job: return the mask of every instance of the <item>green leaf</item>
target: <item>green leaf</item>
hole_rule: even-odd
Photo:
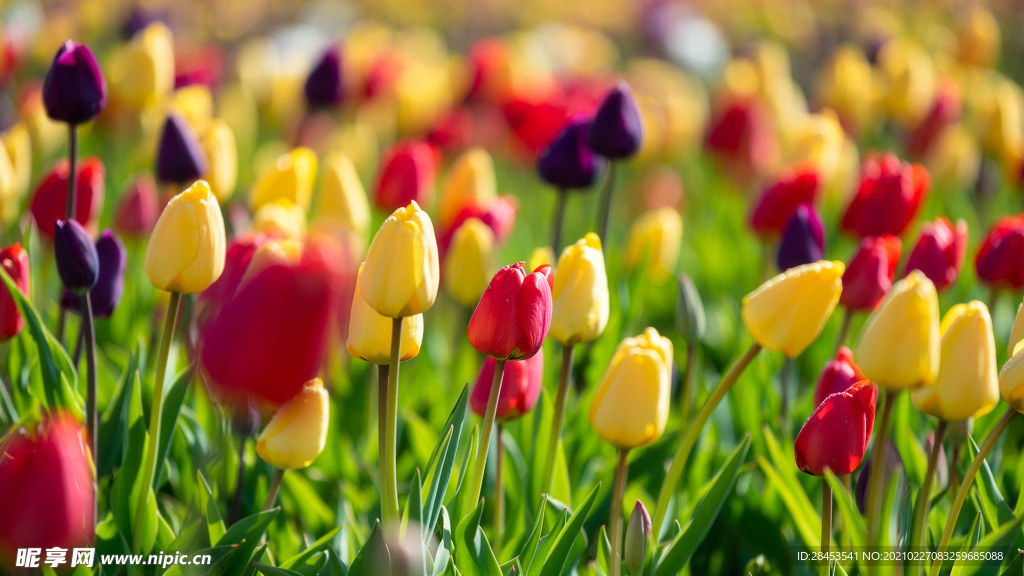
[[[348,569],[348,576],[377,576],[390,574],[390,555],[383,537],[379,520],[374,522],[374,526],[366,542],[356,555]]]
[[[341,531],[342,526],[338,526],[317,540],[303,551],[296,555],[279,564],[280,567],[287,569],[303,564],[313,557],[324,552],[328,547],[333,538]]]
[[[425,526],[435,526],[441,508],[444,503],[459,445],[461,441],[468,402],[468,386],[464,386],[462,391],[451,412],[442,430],[446,432],[441,437],[435,448],[435,452],[424,471],[428,489],[423,501],[423,518]]]
[[[481,499],[475,510],[459,523],[456,529],[454,551],[456,564],[464,576],[502,576],[501,569],[488,542],[480,523],[484,508],[484,500]]]
[[[541,502],[540,506],[533,529],[526,541],[524,547],[519,555],[524,567],[527,571],[531,568],[532,562],[535,557],[539,547],[540,541],[543,535],[545,512],[547,506],[546,502]]]
[[[104,449],[99,451],[98,476],[102,478],[111,472],[115,464],[120,463],[124,439],[128,437],[129,424],[127,417],[131,397],[130,392],[138,367],[138,354],[131,354],[128,365],[123,375],[114,394],[108,403],[107,408],[101,418],[98,442]]]
[[[583,526],[589,516],[601,486],[599,482],[598,484],[583,501],[569,519],[565,526],[558,535],[539,572],[540,576],[559,576],[567,562],[571,550],[576,539],[581,535]]]
[[[194,372],[194,368],[190,366],[176,378],[169,388],[163,400],[161,415],[160,433],[156,458],[155,462],[154,489],[158,489],[162,483],[162,478],[164,470],[164,464],[177,422],[179,413]]]
[[[600,576],[604,576],[610,573],[611,560],[611,546],[604,525],[601,525],[598,535],[598,540],[595,563],[595,568]]]
[[[978,491],[986,521],[993,526],[998,526],[1004,524],[1013,518],[1013,512],[1001,494],[987,461],[983,461],[978,471],[978,481],[974,485]],[[968,446],[971,462],[977,457],[978,447],[972,438],[968,435]]]
[[[253,561],[251,564],[255,565],[256,569],[265,576],[303,576],[297,572],[277,567],[270,566]]]
[[[450,518],[446,508],[442,505],[440,518],[441,528],[441,542],[436,551],[434,559],[434,566],[432,572],[432,576],[439,576],[444,573],[450,563],[452,548],[452,536]]]
[[[150,488],[150,495],[146,500],[145,524],[141,527],[135,525],[136,511],[142,482],[140,472],[148,436],[142,408],[139,377],[136,371],[129,393],[130,394],[128,418],[129,425],[127,450],[111,490],[110,502],[114,518],[119,530],[128,542],[132,542],[134,533],[141,529],[143,533],[140,543],[142,547],[141,552],[148,552],[154,544],[157,531],[157,514],[156,499]]]
[[[211,572],[232,575],[241,573],[247,564],[253,559],[254,552],[260,544],[269,525],[280,512],[280,508],[272,508],[272,509],[242,518],[228,529],[218,541],[218,545],[237,545],[237,551],[232,556],[231,561],[222,568]]]
[[[1006,548],[1014,539],[1019,536],[1021,523],[1024,517],[1018,517],[1010,520],[992,531],[978,542],[977,548],[985,550],[1000,549]],[[998,565],[993,565],[990,563],[978,563],[966,566],[962,572],[963,576],[977,576],[991,574],[995,575],[998,571]]]
[[[205,520],[207,526],[210,544],[212,546],[216,546],[224,535],[226,531],[225,524],[220,513],[218,503],[206,479],[201,470],[197,471],[198,483],[201,489],[198,492],[200,513]]]
[[[981,536],[981,529],[982,527],[980,522],[981,514],[976,514],[968,532],[969,537],[966,538],[960,549],[960,553],[965,553],[975,548],[980,540]],[[962,576],[965,568],[966,555],[954,563],[950,576]]]
[[[845,529],[850,536],[851,544],[855,547],[866,546],[867,538],[867,531],[865,519],[861,514],[852,495],[847,490],[844,484],[830,471],[826,471],[825,479],[828,483],[832,491],[834,499],[841,513]]]
[[[664,574],[677,574],[681,572],[709,532],[725,501],[732,490],[750,445],[749,433],[730,456],[724,465],[711,482],[711,486],[698,503],[688,524],[678,539],[673,542],[657,566],[657,572]]]
[[[471,505],[476,504],[470,502],[472,491],[469,487],[470,481],[469,477],[472,463],[476,455],[479,430],[478,426],[474,425],[470,433],[469,442],[463,460],[456,489],[448,505],[449,511],[457,526],[468,511],[472,511]]]
[[[421,502],[422,488],[422,481],[418,467],[415,471],[412,485],[407,498],[406,506],[404,512],[410,522],[414,522],[422,526],[422,521],[423,511]],[[427,531],[424,530],[424,537]]]
[[[779,493],[791,515],[797,532],[804,544],[809,548],[820,548],[820,520],[816,512],[812,515],[806,511],[801,501],[806,499],[806,494],[799,484],[793,485],[787,483],[767,459],[762,456],[756,460],[767,479]],[[819,526],[815,526],[816,522]]]
[[[1014,554],[1014,558],[1000,576],[1021,576],[1024,572],[1024,551],[1019,550]]]

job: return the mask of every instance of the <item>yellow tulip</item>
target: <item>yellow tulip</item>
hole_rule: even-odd
[[[219,278],[224,269],[226,250],[224,222],[219,205],[205,181],[199,180],[186,190],[172,198],[162,212],[151,235],[144,262],[145,271],[152,284],[159,289],[182,293],[197,293],[203,291]]]
[[[445,288],[463,306],[475,306],[492,278],[496,269],[494,262],[494,247],[495,241],[493,231],[478,218],[468,218],[454,233],[444,261],[443,276]]]
[[[117,100],[138,109],[146,108],[157,104],[174,89],[175,70],[173,40],[171,32],[167,26],[159,22],[155,22],[136,34],[129,43],[118,49],[114,54],[108,68],[108,79],[112,96]]]
[[[209,123],[213,118],[213,97],[209,87],[203,84],[192,84],[178,89],[171,93],[168,113],[177,113],[185,117],[198,133],[206,132]]]
[[[344,229],[353,231],[361,238],[366,238],[370,224],[370,210],[366,194],[353,163],[344,153],[335,152],[325,158],[321,185],[316,204],[316,216],[339,222]]]
[[[930,386],[935,379],[940,365],[940,346],[938,300],[934,284],[921,272],[916,270],[893,285],[887,297],[869,318],[864,328],[854,356],[858,365],[866,377],[887,390],[894,391],[921,386]]]
[[[305,384],[299,392],[279,408],[257,439],[256,450],[260,457],[279,470],[303,468],[309,466],[320,454],[325,446],[329,420],[329,405],[328,396],[321,379],[315,378]]]
[[[958,33],[957,59],[964,64],[983,67],[992,65],[998,57],[1000,42],[1000,33],[999,24],[993,14],[981,5],[974,5],[960,21],[960,27]]]
[[[981,151],[974,137],[960,122],[946,127],[938,135],[935,143],[924,158],[924,164],[934,181],[941,182],[955,183],[964,188],[973,185],[977,180],[981,162]]]
[[[978,124],[982,143],[988,153],[1000,159],[1013,158],[1024,149],[1024,133],[1021,129],[1024,116],[1024,91],[1017,84],[1005,77],[998,76],[991,80],[987,90],[980,93]]]
[[[934,99],[937,84],[933,64],[928,52],[918,44],[907,40],[898,39],[887,42],[879,53],[878,62],[885,84],[884,105],[890,116],[908,126],[914,126],[924,117]]]
[[[623,258],[624,265],[629,270],[634,270],[646,262],[647,271],[654,280],[663,280],[673,273],[678,259],[683,231],[683,222],[678,211],[670,207],[663,207],[648,212],[640,216],[631,227]]]
[[[1004,400],[1018,412],[1024,413],[1024,351],[1018,350],[1004,365],[1000,371],[999,376],[999,385],[1000,393]]]
[[[554,265],[556,261],[552,248],[549,246],[543,246],[534,249],[531,253],[528,263],[527,269],[532,271],[537,269],[540,266],[546,264]]]
[[[259,246],[253,253],[239,286],[243,285],[268,267],[275,265],[293,266],[298,264],[302,255],[302,245],[299,241],[292,239],[282,239],[267,242]]]
[[[767,281],[743,299],[742,316],[745,324],[755,341],[765,348],[781,352],[794,358],[803,352],[817,338],[838,302],[842,288],[841,279],[846,266],[840,261],[820,261],[790,269]]]
[[[234,134],[228,124],[219,119],[212,119],[208,124],[205,131],[201,137],[201,142],[209,162],[207,177],[212,191],[220,202],[224,202],[230,198],[234,190],[237,178],[237,151]]]
[[[1008,356],[1012,357],[1022,348],[1024,348],[1024,313],[1024,304],[1017,307],[1018,309],[1012,327],[1008,345]]]
[[[567,247],[559,258],[554,277],[552,295],[553,310],[549,333],[560,342],[567,345],[593,341],[601,334],[607,325],[609,314],[609,292],[604,259],[600,239],[595,233],[588,233],[584,238]]]
[[[842,120],[854,131],[865,128],[873,113],[872,91],[873,75],[871,65],[861,50],[855,45],[848,44],[839,47],[833,54],[829,63],[824,66],[818,81],[818,91],[821,104],[836,111]]]
[[[948,311],[941,323],[940,363],[937,377],[932,385],[914,390],[912,394],[913,402],[920,411],[945,420],[956,421],[979,417],[991,411],[999,401],[999,394],[994,339],[990,314],[984,303],[973,301],[967,304],[958,304]]]
[[[29,188],[32,168],[32,144],[28,128],[22,122],[18,122],[2,134],[0,134],[0,143],[2,143],[13,169],[14,183],[14,193],[19,199],[24,197]]]
[[[430,218],[413,200],[408,206],[395,210],[384,222],[373,239],[367,253],[364,273],[358,281],[360,290],[371,307],[386,317],[397,318],[423,313],[433,305],[437,295],[439,280],[439,268],[436,239]]]
[[[795,123],[795,127],[789,134],[789,138],[785,145],[784,165],[812,167],[826,182],[831,182],[838,168],[845,141],[845,133],[835,113],[829,108],[818,114],[809,114]]]
[[[279,157],[274,165],[264,172],[257,181],[250,198],[250,203],[255,211],[264,205],[279,199],[286,199],[307,210],[310,204],[317,166],[317,155],[309,148],[299,147]]]
[[[2,142],[0,142],[0,223],[6,227],[19,215],[20,209],[21,198],[17,191],[17,187],[15,173],[13,166],[9,157],[5,150]]]
[[[389,364],[390,355],[392,323],[391,319],[381,315],[368,305],[360,290],[358,278],[362,276],[364,264],[361,264],[359,270],[351,307],[346,347],[351,356],[376,364]],[[402,347],[400,351],[400,361],[405,361],[417,356],[420,350],[423,334],[423,326],[422,313],[402,318]]]
[[[455,220],[461,210],[467,206],[485,206],[497,196],[496,180],[492,158],[484,148],[474,147],[461,154],[453,163],[442,186],[438,209],[440,225],[444,228]]]
[[[603,440],[619,448],[634,448],[648,444],[658,439],[664,431],[669,411],[673,348],[671,342],[649,326],[642,335],[624,339],[619,345],[599,384],[589,414],[590,423]]]
[[[305,237],[306,231],[306,215],[302,207],[285,198],[281,198],[260,207],[254,215],[253,228],[257,231],[265,233],[274,234],[293,239],[301,239]]]

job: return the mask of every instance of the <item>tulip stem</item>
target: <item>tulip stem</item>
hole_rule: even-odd
[[[680,422],[685,426],[689,419],[690,415],[693,391],[693,381],[695,377],[698,349],[696,342],[687,342],[686,366],[680,392],[680,409],[681,417]]]
[[[479,501],[489,448],[490,439],[495,420],[498,400],[500,393],[504,369],[507,361],[503,359],[496,359],[494,376],[488,399],[476,460],[474,474],[471,486],[472,493],[471,503],[475,504]]]
[[[560,253],[561,249],[562,228],[565,215],[568,196],[568,192],[562,189],[558,189],[556,194],[557,198],[556,208],[552,228],[552,249],[556,259]]]
[[[392,332],[389,370],[387,379],[385,423],[385,447],[386,496],[388,509],[386,527],[389,535],[397,536],[400,519],[400,507],[398,497],[397,474],[397,407],[399,376],[400,356],[402,337],[402,318],[393,318],[392,323]]]
[[[76,185],[77,177],[76,168],[78,147],[77,128],[77,124],[69,124],[69,147],[68,151],[69,165],[68,187],[67,194],[65,216],[65,220],[70,220],[74,219],[77,209],[77,194]]]
[[[664,483],[660,489],[655,517],[653,524],[653,531],[656,541],[660,538],[662,525],[665,519],[669,503],[682,476],[684,466],[698,438],[718,405],[746,368],[762,349],[761,345],[755,342],[721,379],[688,429],[672,461]]]
[[[164,382],[171,342],[173,338],[180,308],[181,294],[177,292],[171,292],[166,315],[164,329],[158,357],[150,415],[149,432],[145,462],[141,471],[143,476],[140,485],[139,498],[136,510],[133,541],[133,550],[142,553],[141,546],[142,528],[151,485],[154,477],[156,464],[156,454],[161,424],[161,418]]]
[[[848,308],[844,308],[843,316],[835,348],[836,355],[840,349],[844,346],[849,334],[852,325],[853,313]]]
[[[89,293],[85,292],[82,296],[83,324],[81,332],[84,336],[87,359],[87,387],[86,410],[87,426],[91,455],[94,462],[98,462],[98,445],[97,441],[98,427],[98,419],[96,399],[97,393],[97,377],[95,333],[93,323],[93,313]],[[94,508],[94,518],[99,519],[98,508]],[[98,502],[94,501],[94,506],[98,506]]]
[[[885,475],[885,461],[886,451],[883,447],[887,443],[892,417],[893,407],[899,397],[899,391],[891,394],[885,393],[879,401],[883,403],[882,418],[875,439],[875,443],[872,450],[871,468],[872,472],[869,477],[867,505],[868,509],[867,528],[868,526],[869,543],[876,543],[880,531],[878,525],[882,506],[880,489],[881,477]]]
[[[237,476],[235,493],[232,501],[232,505],[229,518],[230,524],[233,524],[238,520],[241,510],[243,491],[245,480],[245,459],[244,459],[247,436],[241,434],[239,440]]]
[[[558,445],[560,441],[565,412],[566,395],[569,387],[573,363],[574,345],[563,345],[562,354],[562,361],[556,398],[543,475],[543,483],[539,491],[544,494],[550,494]]]
[[[603,244],[607,243],[607,238],[610,215],[611,203],[614,186],[616,161],[609,160],[607,164],[607,170],[603,184],[600,205],[598,230],[600,239]]]
[[[932,564],[931,576],[938,576],[942,565],[941,555],[946,551],[959,515],[960,511],[975,477],[985,459],[998,440],[1005,431],[1015,416],[1017,411],[1010,407],[987,438],[972,462],[959,486],[947,519],[945,527],[936,551],[938,559]]]
[[[503,476],[504,468],[504,444],[502,436],[503,426],[501,422],[496,423],[496,465],[495,488],[495,503],[493,539],[493,548],[496,555],[500,555],[502,544],[503,531],[505,515],[504,499],[505,500]]]
[[[261,511],[266,512],[272,508],[277,498],[284,473],[284,469],[277,469],[273,477],[272,477],[267,496]]]
[[[609,528],[611,548],[610,560],[611,564],[609,568],[610,576],[619,576],[621,572],[622,522],[621,518],[623,501],[628,471],[628,448],[620,448],[618,454],[618,461],[615,472],[612,491],[610,516],[609,521]]]
[[[389,369],[388,365],[382,364],[378,366],[377,426],[378,430],[378,467],[380,491],[382,495],[387,491],[385,487],[388,475],[385,440],[387,436],[387,406]],[[390,507],[386,502],[386,498],[382,498],[381,514],[384,526],[390,526]]]
[[[781,370],[780,379],[781,394],[780,405],[780,418],[783,430],[788,429],[788,419],[792,393],[792,388],[795,384],[794,382],[796,367],[794,358],[786,356]]]
[[[925,535],[927,531],[925,527],[927,515],[931,497],[931,489],[936,471],[939,455],[942,449],[942,444],[947,428],[947,420],[940,419],[934,434],[933,445],[928,458],[926,473],[918,494],[911,532],[910,546],[912,551],[917,547],[925,546]],[[907,574],[918,574],[919,570],[916,562],[912,559],[906,571]]]
[[[822,477],[822,505],[821,528],[821,552],[823,556],[821,564],[821,576],[829,576],[830,562],[829,556],[831,543],[832,521],[832,511],[833,505],[831,488],[826,479]]]

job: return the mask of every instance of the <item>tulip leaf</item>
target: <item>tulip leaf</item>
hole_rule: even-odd
[[[142,537],[139,541],[142,547],[139,552],[147,552],[152,548],[156,535],[156,503],[155,496],[150,489],[150,495],[146,500],[145,527],[134,526],[142,480],[140,472],[148,437],[141,401],[141,387],[138,372],[134,372],[129,393],[127,447],[119,470],[115,476],[110,498],[111,508],[119,531],[131,543],[136,531],[142,530]]]
[[[300,573],[290,570],[278,567],[275,567],[263,564],[254,561],[250,563],[255,566],[258,571],[265,576],[302,576]]]
[[[603,524],[599,530],[597,548],[595,562],[595,568],[599,576],[605,576],[610,573],[611,559],[611,548],[609,539],[606,532],[606,528]]]
[[[457,526],[465,514],[472,510],[470,507],[471,490],[469,487],[470,481],[469,477],[472,464],[474,460],[477,448],[479,429],[475,424],[471,430],[467,449],[463,457],[463,462],[460,470],[458,482],[455,492],[448,504],[450,513]]]
[[[983,461],[978,471],[979,481],[975,483],[985,516],[988,523],[993,526],[998,526],[1004,524],[1013,518],[1013,512],[1003,497],[998,487],[990,467],[987,461]],[[973,439],[968,435],[968,447],[971,461],[976,458],[979,450]]]
[[[1017,550],[1013,552],[1014,558],[1000,576],[1021,576],[1024,572],[1024,551],[1020,550]]]
[[[468,386],[464,386],[462,391],[451,412],[442,430],[446,431],[441,437],[427,466],[424,470],[424,477],[428,490],[423,501],[423,517],[424,525],[432,527],[436,524],[450,483],[451,474],[457,455],[458,448],[463,434],[463,425],[467,411],[468,399]]]
[[[222,545],[235,546],[237,549],[227,564],[221,568],[208,572],[234,575],[241,573],[253,558],[255,551],[260,544],[269,525],[280,512],[280,508],[272,508],[243,518],[231,526],[218,541],[218,548]]]
[[[414,521],[416,525],[422,525],[423,510],[421,502],[422,484],[420,471],[417,467],[414,474],[414,478],[408,495],[405,509],[403,513],[403,526],[411,525]]]
[[[391,570],[390,563],[390,554],[383,537],[379,520],[374,522],[374,526],[368,538],[353,560],[348,570],[348,576],[377,576],[383,574],[390,574]]]
[[[866,546],[867,540],[867,530],[865,520],[858,509],[854,498],[842,483],[830,470],[826,470],[825,480],[831,488],[834,500],[842,515],[844,528],[850,536],[851,542],[854,547]]]
[[[198,492],[199,502],[199,510],[205,520],[207,527],[209,540],[211,546],[216,546],[224,535],[226,531],[225,524],[220,513],[217,500],[201,470],[197,471],[197,477],[200,488]]]
[[[342,527],[338,526],[321,537],[303,551],[280,563],[279,567],[285,569],[289,569],[304,563],[315,556],[323,553],[327,548],[334,537],[341,531]]]
[[[673,542],[657,565],[657,572],[663,574],[677,574],[681,572],[709,532],[727,497],[732,491],[750,445],[749,433],[731,454],[725,464],[711,481],[710,486],[701,498],[696,506],[689,522],[678,539]]]
[[[979,550],[989,550],[1004,549],[1012,545],[1013,552],[1017,550],[1016,541],[1020,536],[1020,527],[1024,517],[1016,517],[999,526],[979,541],[976,547]],[[999,564],[987,563],[973,563],[964,567],[962,576],[993,576],[998,573]]]
[[[568,508],[562,505],[560,514],[556,520],[552,530],[541,538],[537,549],[526,570],[533,574],[535,568],[539,569],[548,556],[555,543],[557,536],[567,523],[570,512]]]
[[[466,516],[458,525],[455,532],[455,543],[454,550],[456,565],[464,576],[502,576],[502,571],[480,524],[484,509],[484,500],[481,499],[473,512]]]
[[[518,556],[501,565],[500,568],[503,574],[507,576],[519,576],[525,573],[519,560]]]
[[[160,428],[160,433],[155,464],[154,489],[159,489],[161,484],[164,471],[164,464],[171,442],[183,401],[194,373],[194,368],[190,367],[177,376],[167,391],[162,404]]]
[[[963,576],[965,565],[966,556],[964,554],[975,548],[980,541],[982,528],[980,520],[981,516],[979,512],[975,517],[968,531],[968,536],[964,541],[960,549],[961,554],[961,558],[954,563],[950,576]]]
[[[452,535],[450,519],[446,508],[442,505],[439,521],[441,525],[440,543],[434,557],[434,564],[432,576],[441,576],[445,571],[451,562],[452,540]]]
[[[784,451],[769,426],[762,427],[764,434],[764,440],[769,454],[770,460],[777,472],[779,478],[784,481],[786,486],[791,492],[791,496],[795,505],[799,507],[799,511],[793,510],[794,514],[798,513],[812,528],[811,533],[815,534],[814,541],[815,547],[820,539],[819,531],[820,521],[817,510],[808,497],[800,481],[800,476],[804,475],[796,466],[794,453],[790,451]]]
[[[127,415],[129,410],[130,392],[138,367],[138,354],[131,354],[127,367],[113,396],[107,404],[107,408],[100,420],[98,443],[105,448],[98,453],[98,476],[102,478],[107,475],[120,460],[124,440],[128,435],[128,424]]]
[[[543,534],[545,513],[547,506],[546,502],[542,502],[539,509],[534,526],[523,548],[518,557],[521,558],[525,568],[529,570],[538,549]]]
[[[558,534],[551,549],[548,553],[539,573],[542,576],[559,576],[570,558],[570,553],[577,538],[581,536],[584,524],[588,518],[592,509],[601,486],[599,482],[591,491],[568,520],[566,524]]]

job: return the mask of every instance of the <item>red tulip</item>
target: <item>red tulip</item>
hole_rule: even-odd
[[[842,217],[842,229],[862,237],[889,235],[899,236],[913,219],[922,203],[930,185],[930,178],[923,166],[901,162],[894,154],[886,154],[881,157],[872,157],[865,161],[862,167],[859,188]]]
[[[949,287],[956,281],[965,257],[968,229],[965,221],[959,219],[955,228],[946,217],[939,217],[933,222],[927,222],[922,227],[921,234],[909,257],[904,274],[905,275],[914,270],[921,270],[934,284],[938,291]]]
[[[16,243],[0,251],[0,266],[14,281],[23,294],[29,295],[29,260],[27,252],[21,247],[20,243]],[[23,327],[24,321],[16,305],[13,297],[4,284],[0,286],[0,343],[17,335]]]
[[[471,79],[465,98],[470,101],[498,102],[502,99],[509,88],[510,64],[510,50],[504,40],[496,38],[484,38],[477,42],[470,50],[468,56],[469,75]]]
[[[499,422],[518,419],[530,411],[536,403],[541,390],[543,371],[543,349],[529,359],[507,362],[502,377],[502,384],[496,410],[496,417]],[[493,381],[496,362],[495,358],[487,358],[479,373],[470,398],[470,407],[479,416],[484,416]]]
[[[815,406],[819,405],[830,395],[845,391],[853,385],[866,379],[853,360],[852,353],[849,348],[844,346],[839,349],[836,357],[826,364],[815,387]]]
[[[469,322],[468,335],[471,345],[483,354],[499,359],[520,360],[532,357],[540,348],[550,326],[552,307],[550,277],[552,273],[549,265],[540,266],[534,272],[527,274],[522,261],[501,268],[493,278],[481,298]]]
[[[375,201],[379,207],[390,212],[407,205],[412,201],[425,206],[432,195],[435,184],[435,154],[433,148],[427,143],[415,141],[408,141],[397,144],[387,151],[382,161],[375,190]]]
[[[808,169],[797,171],[788,170],[783,172],[775,182],[763,191],[757,205],[751,215],[750,222],[752,228],[759,237],[775,238],[781,235],[790,219],[799,207],[804,204],[814,204],[820,189],[820,178],[816,171]]]
[[[235,237],[228,246],[226,252],[224,269],[220,277],[197,297],[197,325],[201,331],[207,323],[215,317],[222,307],[228,303],[234,296],[256,250],[271,239],[267,235],[260,233],[255,233]]]
[[[30,209],[41,234],[46,238],[52,240],[57,219],[66,219],[69,165],[66,159],[58,162],[37,187],[32,198]],[[102,209],[104,190],[105,173],[103,163],[98,158],[86,158],[77,167],[76,210],[73,218],[90,229],[94,227]]]
[[[457,214],[450,224],[443,229],[437,240],[439,253],[443,256],[456,230],[469,218],[477,218],[489,227],[494,234],[496,243],[500,245],[506,241],[514,226],[519,208],[518,198],[510,195],[504,195],[493,200],[486,207],[475,203],[467,203]]]
[[[68,414],[58,414],[45,421],[33,433],[22,430],[13,433],[2,442],[0,464],[0,519],[0,565],[13,565],[18,548],[46,548],[58,547],[66,549],[89,546],[94,539],[94,479],[83,426]]]
[[[822,477],[826,468],[838,476],[850,474],[857,468],[864,456],[873,426],[878,389],[869,380],[863,380],[846,390],[830,395],[818,406],[799,432],[795,442],[795,458],[798,466],[803,472]]]
[[[773,152],[773,144],[767,118],[761,108],[752,101],[737,99],[725,106],[714,118],[705,138],[705,145],[708,150],[737,167],[746,175],[758,172],[768,161]]]
[[[992,287],[1008,287],[1016,291],[1024,287],[1024,213],[1015,216],[1005,217],[999,220],[986,236],[976,256],[975,267],[979,280]]]
[[[858,251],[849,262],[842,278],[843,288],[839,302],[850,311],[872,310],[876,308],[891,288],[901,251],[901,242],[896,236],[864,237]]]
[[[115,228],[126,237],[145,237],[150,234],[160,214],[161,206],[155,182],[149,174],[142,174],[132,180],[128,188],[120,198],[115,209],[114,220]]]
[[[906,147],[908,155],[914,158],[920,158],[927,154],[939,136],[946,127],[960,119],[962,108],[962,103],[959,89],[954,82],[944,82],[937,93],[936,98],[929,112],[915,128],[909,133]]]

